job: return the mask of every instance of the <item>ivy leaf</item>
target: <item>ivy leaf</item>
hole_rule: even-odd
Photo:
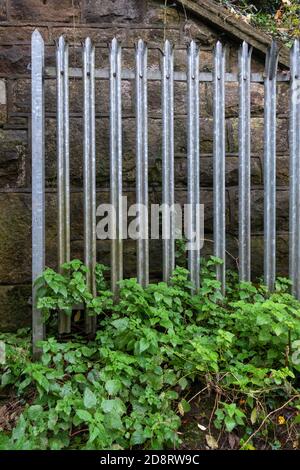
[[[84,406],[88,409],[93,408],[95,407],[97,402],[97,398],[95,394],[88,388],[85,388],[84,395],[84,400],[83,398]]]

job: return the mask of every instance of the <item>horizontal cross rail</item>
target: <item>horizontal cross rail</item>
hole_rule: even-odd
[[[107,68],[95,69],[95,79],[100,80],[109,80],[109,69]],[[151,81],[159,81],[163,78],[160,70],[148,70],[147,75],[147,79]],[[122,80],[135,80],[136,76],[134,70],[126,69],[122,69],[122,73],[121,76]],[[264,73],[251,73],[251,83],[264,83],[266,77]],[[199,72],[199,82],[213,82],[213,73],[209,72]],[[181,82],[187,82],[187,76],[186,72],[174,71],[174,81]],[[82,78],[82,68],[69,68],[69,78]],[[45,67],[45,79],[56,78],[56,71],[55,67]],[[239,82],[239,77],[238,73],[225,73],[225,82]],[[290,72],[282,73],[277,74],[277,82],[290,82]]]

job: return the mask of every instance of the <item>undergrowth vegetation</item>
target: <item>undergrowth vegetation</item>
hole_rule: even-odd
[[[195,425],[199,433],[204,433],[207,447],[217,448],[223,435],[235,436],[238,449],[254,449],[260,447],[260,441],[267,442],[267,448],[299,447],[300,399],[299,373],[300,369],[300,303],[289,294],[290,286],[286,279],[278,279],[274,293],[268,293],[264,286],[247,283],[239,284],[235,274],[230,273],[226,296],[221,295],[220,285],[215,276],[215,266],[220,260],[212,258],[202,264],[200,292],[196,295],[192,294],[187,269],[177,266],[169,286],[162,282],[142,288],[134,278],[120,282],[119,302],[114,303],[110,292],[105,285],[105,266],[97,265],[98,296],[94,298],[88,291],[85,283],[86,267],[77,259],[65,265],[63,276],[48,268],[38,281],[39,291],[38,303],[48,324],[48,339],[41,344],[42,354],[40,362],[32,362],[28,338],[24,333],[0,335],[6,346],[6,364],[0,365],[1,393],[13,394],[21,405],[10,423],[0,418],[0,449],[119,449],[142,448],[150,449],[177,448],[182,445],[182,425],[195,401],[213,397],[213,405],[204,423]],[[82,303],[89,313],[98,317],[97,336],[91,340],[79,334],[59,340],[51,325],[55,323],[59,309],[69,315],[78,316],[72,307]],[[284,443],[277,434],[277,425],[286,428]]]
[[[299,0],[219,0],[225,6],[233,13],[242,17],[245,21],[265,30],[265,31],[282,40],[289,45],[291,44],[291,38],[299,37],[300,33],[300,4]]]

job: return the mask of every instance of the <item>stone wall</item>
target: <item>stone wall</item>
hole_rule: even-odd
[[[190,38],[196,38],[201,44],[201,70],[212,70],[212,49],[217,37],[228,43],[227,60],[227,71],[236,71],[238,44],[232,42],[224,35],[173,6],[164,9],[164,1],[140,0],[0,0],[0,226],[0,330],[10,330],[30,323],[31,239],[30,76],[30,40],[32,31],[38,27],[46,42],[46,65],[53,65],[55,61],[54,41],[61,33],[78,46],[71,48],[71,65],[81,65],[80,42],[89,35],[97,46],[97,65],[108,65],[107,49],[102,47],[115,35],[124,45],[123,62],[126,67],[133,67],[133,52],[129,48],[141,37],[153,45],[161,45],[165,37],[176,43],[175,68],[182,71],[185,66],[185,45]],[[253,239],[252,248],[254,276],[262,274],[263,258],[263,177],[262,172],[263,140],[263,86],[255,83],[252,87],[252,221]],[[230,265],[237,254],[238,214],[237,186],[238,182],[238,90],[236,84],[227,84],[226,134],[227,234]],[[71,167],[72,257],[82,257],[82,84],[73,80],[70,87]],[[279,85],[278,128],[278,267],[280,274],[287,274],[288,205],[288,94],[286,85]],[[56,180],[55,81],[46,80],[46,146],[47,264],[56,267]],[[201,198],[205,206],[206,239],[212,240],[212,150],[213,146],[212,113],[212,88],[210,84],[201,84]],[[98,202],[109,201],[108,83],[101,82],[96,85],[97,179]],[[161,148],[160,130],[161,122],[159,84],[151,82],[149,86],[149,155],[150,201],[160,203]],[[176,198],[178,202],[186,202],[186,85],[177,83],[175,87],[175,140]],[[133,83],[124,81],[122,85],[124,138],[124,189],[130,200],[134,202],[135,168],[134,155],[135,139]],[[161,270],[160,243],[151,242],[151,278],[159,278]],[[128,241],[125,245],[125,276],[135,275],[135,243]],[[98,241],[98,261],[109,263],[109,243]],[[158,50],[150,49],[149,58],[150,67],[158,67]],[[263,63],[254,54],[253,71],[263,71]],[[208,240],[203,251],[212,253],[212,243]]]

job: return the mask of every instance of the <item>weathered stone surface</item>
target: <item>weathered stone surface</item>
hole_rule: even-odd
[[[16,329],[30,326],[31,322],[31,308],[30,304],[31,298],[31,285],[19,285],[15,286],[0,286],[0,332],[8,332],[15,331]]]
[[[30,230],[31,224],[30,201],[29,196],[24,194],[10,194],[0,193],[0,257],[1,261],[0,266],[0,278],[2,283],[10,284],[29,282],[31,278],[30,274],[31,266],[31,239]]]
[[[15,80],[11,80],[9,84],[10,94],[10,111],[14,113],[30,113],[31,105],[31,83],[29,78],[22,78]],[[97,116],[108,116],[110,111],[109,94],[109,81],[97,80],[95,86],[95,108]],[[135,94],[135,81],[122,80],[122,109],[123,117],[128,117],[135,116],[136,111]],[[148,107],[149,117],[153,116],[158,117],[162,114],[161,110],[162,106],[161,87],[159,81],[148,81]],[[83,91],[82,82],[78,80],[70,80],[69,87],[69,102],[70,114],[75,113],[82,117],[83,111]],[[174,111],[175,115],[186,115],[187,111],[187,87],[185,83],[181,82],[174,82]],[[45,81],[45,107],[46,115],[50,113],[56,113],[56,85],[55,80],[50,79]],[[200,109],[202,117],[208,117],[207,109],[208,110],[206,90],[206,84],[200,84]]]
[[[164,28],[157,25],[147,29],[142,27],[138,28],[137,27],[131,28],[127,28],[126,45],[131,46],[137,43],[138,39],[142,39],[150,45],[155,45],[162,46],[167,34],[168,39],[171,43],[176,44],[180,43],[181,36],[181,32],[179,27],[173,26],[168,27],[167,33],[164,30]]]
[[[153,25],[160,24],[162,25],[167,24],[168,26],[177,25],[180,23],[180,15],[179,15],[175,5],[165,5],[154,0],[148,0],[147,5],[147,9],[142,20],[146,23],[153,24]]]
[[[29,20],[42,21],[69,22],[73,21],[80,16],[80,8],[81,0],[25,0],[10,0],[10,12],[12,20],[19,20],[24,21]]]
[[[107,187],[109,179],[109,118],[96,119],[96,139],[97,181],[100,187]],[[71,157],[70,166],[71,181],[73,185],[77,186],[82,184],[82,161],[83,157],[82,138],[82,120],[78,118],[70,120],[70,153]],[[135,184],[135,118],[128,118],[123,120],[123,178],[124,184],[130,183]],[[149,144],[149,165],[150,183],[160,183],[157,179],[162,155],[161,119],[149,119],[149,130],[148,134]],[[54,119],[46,119],[46,176],[48,185],[54,185],[56,181],[56,125]],[[177,117],[174,122],[174,145],[175,153],[186,155],[187,150],[186,133],[186,117]],[[201,139],[201,151],[204,153],[211,153],[213,146],[213,125],[211,119],[200,119]]]
[[[5,21],[7,17],[6,2],[6,0],[0,0],[0,21]]]
[[[204,157],[200,156],[200,184],[202,188],[211,188],[213,184],[213,157]],[[227,156],[226,159],[225,169],[226,173],[226,186],[229,187],[238,185],[239,177],[238,178],[239,168],[239,162],[238,157],[233,157]],[[175,172],[177,185],[183,186],[187,186],[187,157],[175,157]],[[252,179],[251,181],[253,185],[258,185],[262,183],[262,171],[260,159],[254,156],[251,160],[251,169]]]
[[[2,26],[0,24],[0,44],[16,44],[22,42],[27,43],[25,42],[30,42],[32,33],[36,27],[32,26],[26,26],[18,27],[13,23]],[[49,40],[48,29],[39,25],[38,29],[42,36],[45,42]]]
[[[227,82],[225,88],[225,105],[226,117],[239,117],[239,87],[238,83]],[[251,88],[251,117],[259,116],[263,115],[264,109],[264,85],[257,83],[252,83]],[[207,113],[209,116],[213,116],[213,85],[209,83],[210,84],[206,84],[206,89],[205,93],[207,106]]]
[[[251,152],[261,154],[264,149],[264,119],[257,117],[251,119]],[[277,137],[276,141],[277,147],[277,155],[284,155],[288,153],[289,149],[289,135],[288,131],[289,127],[288,120],[284,118],[277,118]],[[238,152],[238,119],[228,119],[227,122],[229,152]]]
[[[252,279],[254,281],[262,278],[264,266],[264,237],[262,233],[261,234],[257,233],[252,235],[251,242],[251,257]],[[288,233],[278,233],[276,241],[277,246],[276,259],[276,276],[288,276],[288,240],[289,238]],[[227,268],[236,270],[238,266],[238,238],[227,233],[226,240],[226,266]],[[201,251],[201,256],[209,256],[213,254],[214,245],[213,242],[213,237],[207,234],[205,238],[203,249]]]
[[[213,46],[217,39],[217,35],[215,31],[207,26],[199,22],[198,24],[191,20],[187,20],[189,21],[184,20],[183,22],[184,42],[188,42],[192,39],[196,40],[200,46]]]
[[[288,116],[289,114],[290,102],[290,88],[289,83],[279,83],[277,86],[277,113],[280,115],[284,116]],[[300,90],[298,90],[298,94],[297,99],[299,99],[299,94]]]
[[[13,76],[17,74],[29,73],[30,69],[29,67],[31,62],[30,53],[30,45],[0,45],[1,74],[5,76],[6,75]]]
[[[264,227],[264,191],[261,189],[254,189],[251,191],[252,219],[252,226],[255,231],[263,231]],[[281,189],[280,191],[277,191],[277,209],[276,213],[277,221],[277,230],[281,232],[288,231],[289,227],[289,191]],[[238,226],[238,190],[233,188],[229,190],[230,207],[231,213],[231,222],[228,228],[230,233],[236,233]]]
[[[278,233],[276,241],[277,246],[276,257],[276,264],[277,262],[276,275],[279,276],[283,276],[287,277],[289,272],[288,251],[288,243],[289,237],[288,233]],[[262,234],[260,235],[253,235],[251,240],[252,246],[251,248],[252,270],[253,279],[257,278],[261,278],[263,273],[264,259],[264,238]]]
[[[79,43],[83,41],[86,37],[90,37],[95,45],[104,45],[110,43],[115,36],[122,43],[124,56],[126,47],[131,47],[135,45],[139,39],[142,39],[151,46],[162,46],[165,36],[163,27],[159,26],[155,26],[152,28],[148,28],[144,25],[139,26],[136,24],[130,28],[124,23],[122,24],[112,24],[105,27],[98,26],[93,27],[83,24],[75,28],[71,25],[53,26],[49,32],[49,42],[55,40],[63,34],[70,43],[74,42]],[[168,29],[167,38],[174,44],[180,43],[180,31],[179,27],[172,27]],[[101,49],[97,48],[96,57],[96,63],[103,67],[103,63],[98,60]],[[150,64],[151,62],[151,56],[156,51],[149,50]],[[42,37],[47,38],[44,32]],[[5,29],[2,34],[7,34]],[[1,28],[0,26],[0,40],[1,38]],[[130,55],[132,59],[132,50]],[[177,56],[178,51],[175,52]]]
[[[83,15],[87,22],[105,22],[131,20],[138,22],[141,18],[144,11],[145,4],[143,0],[85,0],[83,6]]]
[[[8,130],[0,129],[0,182],[2,187],[22,187],[25,183],[25,172],[26,158],[28,157],[27,140],[27,132],[20,130]]]
[[[89,25],[81,24],[80,27],[71,25],[55,26],[51,28],[49,40],[54,42],[59,36],[64,35],[70,43],[75,43],[79,44],[85,40],[85,38],[90,37],[94,44],[100,44],[104,45],[110,42],[115,37],[124,44],[126,41],[127,33],[128,33],[125,23],[123,26],[119,25],[110,25],[106,27],[97,26],[93,27]],[[100,52],[97,48],[97,51],[95,59],[97,64],[98,57]],[[81,59],[79,56],[79,63],[81,63]],[[72,52],[74,53],[74,49]]]
[[[279,186],[283,186],[288,187],[289,185],[289,156],[279,156],[276,161],[277,169],[276,168],[277,180],[277,185]]]

